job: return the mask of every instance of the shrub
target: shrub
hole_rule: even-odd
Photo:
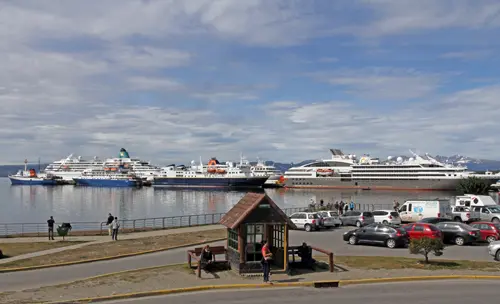
[[[436,256],[440,256],[443,254],[444,246],[442,240],[433,238],[424,237],[419,239],[411,239],[409,247],[410,254],[419,254],[424,255],[426,264],[430,262],[428,256],[431,252]]]
[[[474,176],[470,176],[470,177],[461,180],[457,186],[457,191],[461,194],[487,195],[490,187],[489,186],[483,179]]]

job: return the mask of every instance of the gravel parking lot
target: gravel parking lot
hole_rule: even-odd
[[[343,241],[343,233],[356,227],[343,227],[335,229],[307,232],[299,230],[294,231],[290,231],[290,245],[299,245],[303,242],[324,249],[332,251],[336,255],[367,256],[394,256],[411,257],[415,258],[419,256],[409,254],[408,248],[399,248],[391,249],[381,246],[359,245],[350,245]],[[441,259],[464,260],[489,261],[493,261],[493,257],[490,256],[487,251],[487,243],[484,244],[460,246],[452,245],[447,246]]]

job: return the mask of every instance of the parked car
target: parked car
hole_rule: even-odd
[[[397,212],[393,210],[374,210],[376,211],[372,211],[372,213],[374,217],[374,221],[377,223],[400,225],[401,223],[401,219],[398,212]]]
[[[345,242],[346,240],[349,244],[353,245],[365,243],[366,244],[373,244],[384,245],[390,248],[403,247],[407,245],[408,241],[408,236],[404,229],[378,223],[373,223],[366,226],[349,231],[344,233],[343,238]]]
[[[480,230],[481,238],[482,241],[486,241],[490,243],[499,240],[500,236],[500,224],[489,222],[474,222],[469,225],[472,227]]]
[[[427,217],[429,218],[424,218],[418,221],[417,223],[423,223],[436,224],[442,222],[448,222],[452,220],[450,218],[434,217]]]
[[[500,261],[500,241],[496,241],[491,243],[488,245],[488,251],[491,256],[493,256],[496,261]]]
[[[321,219],[319,215],[317,213],[313,212],[298,212],[296,213],[295,213],[290,216],[290,220],[300,229],[304,229],[305,231],[309,232],[313,230],[319,230],[321,226]]]
[[[480,212],[480,217],[481,221],[487,221],[495,223],[500,223],[500,206],[496,205],[487,205],[485,206],[474,206],[470,208],[474,210],[475,211]]]
[[[468,223],[473,221],[477,221],[481,219],[480,214],[480,212],[475,211],[471,211],[469,207],[463,206],[453,206],[452,209],[452,219],[457,222],[463,222]]]
[[[321,211],[317,213],[323,218],[323,225],[328,228],[331,227],[339,227],[342,223],[340,220],[338,213],[334,211]]]
[[[466,224],[458,222],[453,222],[441,222],[435,225],[442,231],[443,237],[443,241],[449,243],[453,243],[459,246],[474,243],[480,240],[481,235],[479,229],[473,228]]]
[[[374,223],[374,218],[372,213],[370,212],[352,211],[348,211],[346,212],[340,216],[341,224],[346,226],[350,225],[353,226],[357,226],[358,228],[364,226]]]
[[[437,239],[442,239],[443,235],[439,229],[439,228],[432,224],[426,223],[416,223],[412,224],[407,224],[402,226],[402,227],[407,233],[410,240],[413,239],[419,239],[425,237]]]

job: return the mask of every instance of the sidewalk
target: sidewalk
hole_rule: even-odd
[[[110,236],[83,236],[71,237],[65,237],[65,241],[88,241],[85,243],[81,243],[74,245],[40,251],[29,253],[8,258],[0,259],[0,265],[11,262],[41,256],[53,254],[69,250],[76,249],[90,245],[111,242],[112,240]],[[126,240],[168,235],[192,232],[199,232],[220,229],[224,228],[224,226],[218,225],[212,225],[208,226],[191,227],[163,230],[158,230],[145,232],[141,232],[119,235],[119,240]],[[37,237],[35,238],[24,238],[0,239],[0,250],[3,243],[16,243],[39,242],[48,242],[47,237]],[[62,241],[62,237],[61,239],[53,242]]]
[[[143,238],[148,237],[182,233],[191,232],[204,231],[218,229],[222,229],[227,228],[221,225],[208,225],[206,226],[199,226],[179,228],[168,229],[162,230],[156,230],[141,232],[136,232],[124,234],[119,234],[119,239],[121,240]],[[20,243],[43,242],[49,242],[46,235],[42,237],[29,237],[7,238],[0,238],[0,248],[2,243]],[[111,241],[111,237],[107,235],[95,236],[72,236],[70,235],[64,238],[67,241],[85,241],[89,242],[96,241]],[[56,241],[62,241],[62,237],[56,236]]]

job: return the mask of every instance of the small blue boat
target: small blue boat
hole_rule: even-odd
[[[27,160],[25,160],[25,166],[24,170],[20,170],[14,175],[9,175],[8,177],[10,180],[12,185],[39,185],[50,186],[58,184],[57,179],[48,176],[44,174],[37,174],[35,169],[27,169]]]

